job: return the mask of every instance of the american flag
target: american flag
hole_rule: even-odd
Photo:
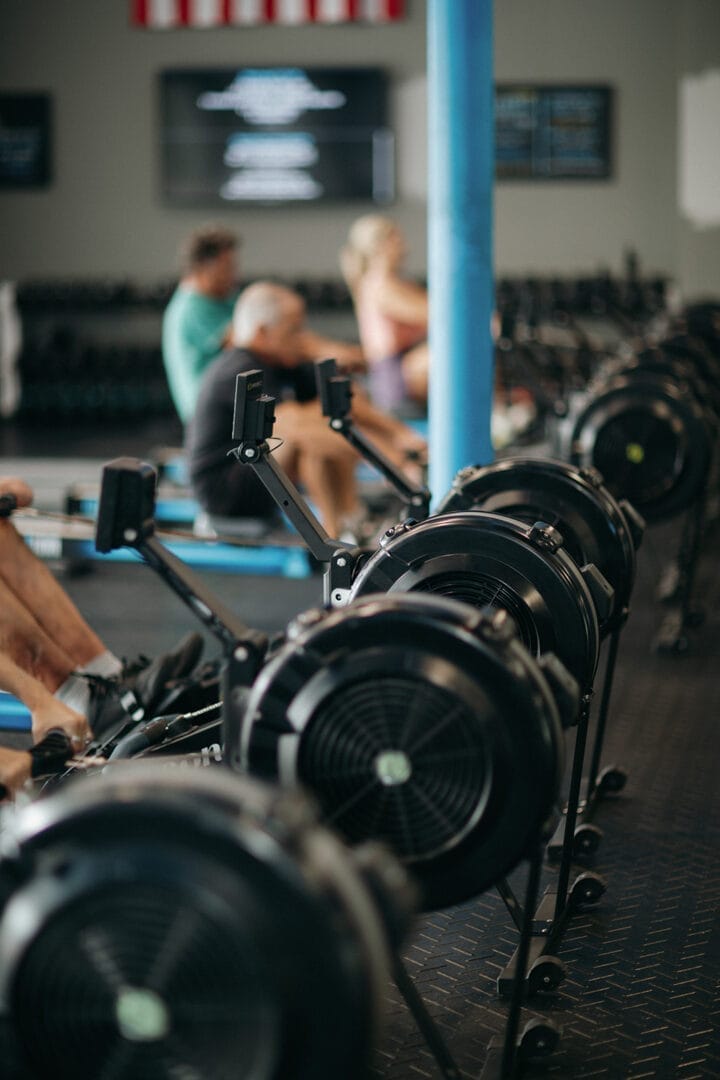
[[[382,23],[397,20],[404,16],[404,0],[131,0],[131,15],[133,24],[140,27],[156,29],[169,29],[177,27],[208,28],[224,26],[248,26],[275,23],[287,25],[299,25],[308,23],[337,24],[352,22]]]

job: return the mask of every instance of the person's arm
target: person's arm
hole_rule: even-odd
[[[348,343],[324,336],[312,330],[307,329],[303,332],[302,345],[303,357],[307,360],[315,360],[333,357],[341,368],[350,372],[364,372],[367,366],[363,351],[360,345]]]
[[[403,454],[412,453],[425,457],[427,450],[426,441],[410,427],[391,415],[375,407],[363,392],[353,387],[351,416],[355,423],[369,434],[373,434],[388,438],[396,449]]]
[[[0,800],[8,795],[13,795],[20,789],[31,776],[32,759],[28,752],[11,749],[4,747],[0,747]]]
[[[400,322],[427,327],[429,310],[427,290],[416,283],[403,279],[393,273],[389,273],[378,280],[377,286],[374,290],[374,299],[379,309],[387,316]]]
[[[0,690],[5,690],[23,702],[31,712],[33,741],[38,742],[53,728],[63,729],[71,738],[74,744],[79,747],[85,744],[90,734],[86,718],[54,697],[47,688],[34,677],[21,669],[7,656],[0,654]]]

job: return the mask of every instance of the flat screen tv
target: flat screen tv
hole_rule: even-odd
[[[609,86],[498,84],[495,94],[495,136],[496,176],[500,179],[552,180],[569,179],[602,180],[611,177],[611,116],[612,92]]]
[[[4,93],[0,94],[0,189],[29,189],[43,187],[48,184],[51,178],[51,99],[47,93]]]
[[[166,70],[160,74],[160,101],[162,156],[161,174],[163,200],[174,205],[309,204],[327,201],[361,200],[384,204],[394,199],[394,139],[388,127],[387,74],[379,68],[323,68],[287,67],[249,67],[205,70],[189,69]]]

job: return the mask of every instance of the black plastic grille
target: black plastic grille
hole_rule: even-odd
[[[179,891],[138,884],[98,888],[62,909],[44,928],[22,962],[14,987],[13,1006],[19,1036],[38,1076],[82,1077],[86,1080],[149,1080],[162,1076],[231,1080],[264,1075],[265,1046],[273,1044],[268,1010],[261,1005],[256,970],[248,970],[248,944],[219,924]],[[119,1021],[123,1004],[131,1004],[127,991],[136,995],[136,1006],[161,1009],[154,1038],[128,1038]]]
[[[341,830],[352,843],[371,837],[384,840],[406,861],[427,858],[459,841],[475,818],[487,775],[480,725],[476,713],[454,694],[418,677],[382,675],[346,684],[329,696],[315,713],[306,731],[300,754],[300,775],[320,801],[327,822]],[[385,774],[389,768],[406,776],[393,782]]]
[[[536,655],[539,650],[539,638],[537,628],[531,612],[520,596],[505,583],[495,577],[474,572],[460,571],[453,571],[427,578],[415,591],[420,591],[438,594],[469,604],[476,608],[486,607],[501,608],[508,612],[514,623],[520,639],[532,654]]]
[[[608,488],[615,494],[626,497],[641,509],[645,504],[666,494],[676,483],[682,460],[682,450],[678,437],[667,420],[646,410],[636,408],[627,410],[603,425],[597,435],[593,452],[593,463],[603,475]]]

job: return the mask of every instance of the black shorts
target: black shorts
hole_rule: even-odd
[[[251,466],[235,462],[221,468],[205,472],[192,478],[192,485],[195,496],[202,507],[207,513],[224,517],[245,517],[270,519],[276,516],[277,512],[275,502],[255,473]]]

